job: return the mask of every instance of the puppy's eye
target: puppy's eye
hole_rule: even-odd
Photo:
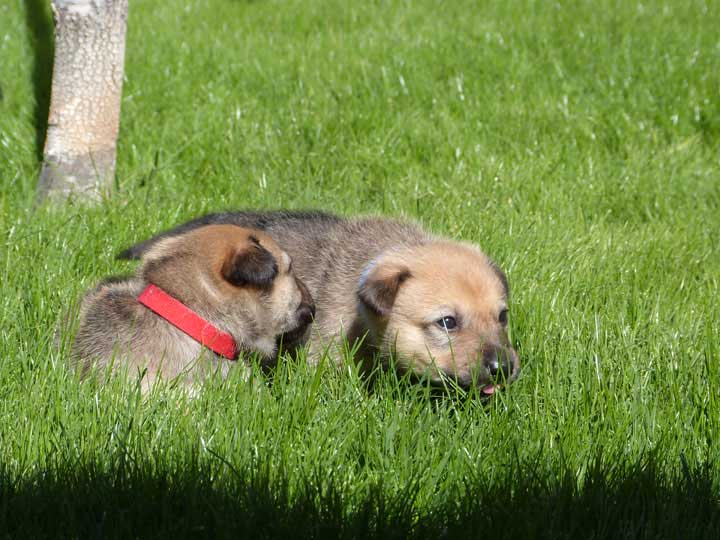
[[[454,330],[457,326],[457,322],[455,318],[451,316],[446,316],[436,321],[436,324],[440,327],[445,330]]]
[[[508,321],[508,311],[507,309],[503,309],[500,313],[498,318],[499,322],[503,325],[506,325]]]

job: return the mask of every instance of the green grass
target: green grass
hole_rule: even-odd
[[[0,5],[0,530],[2,536],[228,536],[380,537],[715,538],[720,527],[720,41],[720,6],[713,2],[485,2],[428,0],[348,3],[340,0],[135,2],[131,5],[115,196],[98,207],[33,208],[48,97],[49,9],[38,0],[11,0]],[[133,265],[113,259],[122,247],[205,211],[239,208],[321,208],[343,214],[378,213],[416,218],[436,232],[477,243],[506,269],[512,287],[511,331],[524,365],[520,379],[486,408],[472,396],[438,396],[387,373],[371,389],[351,370],[309,369],[301,363],[283,365],[273,379],[210,381],[196,400],[169,386],[142,400],[136,385],[118,380],[80,384],[67,367],[67,347],[53,348],[53,333],[63,312],[101,276],[132,271]]]

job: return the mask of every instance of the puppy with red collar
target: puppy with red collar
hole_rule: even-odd
[[[158,242],[142,256],[141,264],[135,277],[107,280],[85,295],[81,306],[79,326],[72,349],[73,357],[82,373],[87,373],[92,365],[115,369],[126,366],[136,371],[145,371],[143,386],[147,391],[157,377],[174,378],[180,376],[187,383],[193,382],[209,369],[219,369],[225,374],[239,353],[257,353],[263,361],[270,362],[277,356],[279,342],[289,346],[300,341],[314,315],[315,308],[308,289],[292,272],[290,258],[268,234],[256,230],[221,224],[204,226]]]

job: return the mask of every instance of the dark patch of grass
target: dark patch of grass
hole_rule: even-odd
[[[9,537],[70,537],[121,538],[133,536],[187,538],[202,537],[227,538],[250,536],[258,538],[529,538],[656,539],[715,538],[720,524],[720,498],[707,464],[691,471],[686,465],[675,467],[678,473],[668,478],[653,456],[631,464],[621,458],[596,464],[580,488],[571,470],[560,470],[544,477],[535,463],[519,463],[505,473],[502,481],[466,477],[455,496],[436,501],[420,513],[413,506],[414,492],[412,485],[389,496],[380,477],[375,485],[369,485],[360,498],[349,505],[338,487],[311,477],[293,497],[286,483],[268,478],[262,467],[242,470],[229,469],[221,456],[203,465],[192,455],[187,461],[156,464],[134,462],[119,470],[108,470],[94,463],[61,464],[20,480],[7,473],[0,474],[0,533]]]

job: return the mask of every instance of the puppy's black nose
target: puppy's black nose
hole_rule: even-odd
[[[492,379],[500,381],[509,379],[512,373],[512,363],[508,352],[502,348],[490,346],[490,347],[483,347],[483,363],[488,370]]]
[[[307,326],[313,321],[315,313],[315,304],[310,304],[308,305],[302,305],[298,310],[297,315],[299,324],[303,326]]]

